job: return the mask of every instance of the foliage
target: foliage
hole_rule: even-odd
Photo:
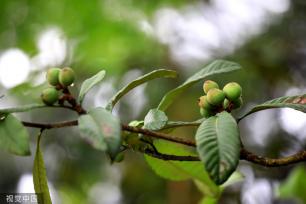
[[[195,181],[204,195],[203,203],[215,203],[230,177],[237,168],[241,147],[238,124],[228,109],[221,108],[216,110],[215,115],[192,122],[180,121],[169,121],[165,111],[185,91],[195,84],[208,77],[212,77],[217,74],[232,72],[241,68],[237,63],[223,60],[216,60],[206,66],[188,79],[181,85],[165,94],[158,107],[149,111],[143,121],[133,121],[128,125],[122,124],[120,118],[112,113],[112,109],[122,97],[134,88],[153,79],[160,78],[176,78],[176,72],[162,69],[156,70],[136,79],[117,92],[110,100],[106,107],[94,107],[87,111],[82,106],[82,102],[90,89],[104,79],[105,71],[101,71],[94,76],[84,81],[80,89],[78,100],[70,93],[69,88],[60,86],[55,88],[62,91],[62,95],[58,100],[58,104],[47,106],[54,108],[65,108],[74,111],[78,114],[78,120],[46,125],[21,121],[11,114],[17,112],[25,112],[35,109],[48,107],[40,104],[28,105],[15,108],[6,108],[0,110],[2,117],[0,123],[0,147],[13,153],[26,156],[29,152],[29,139],[28,134],[24,126],[41,128],[41,132],[47,129],[78,125],[81,137],[92,145],[95,149],[106,152],[113,161],[119,162],[124,158],[122,154],[126,150],[130,149],[144,153],[147,162],[157,174],[164,178],[172,180],[182,180],[191,179]],[[44,203],[51,203],[48,193],[47,181],[43,158],[39,144],[41,135],[38,138],[33,173],[36,193],[44,193]],[[244,116],[240,120],[246,116],[255,112],[271,108],[291,108],[305,112],[306,107],[305,95],[290,97],[284,97],[272,100],[260,105],[256,106]],[[185,138],[176,137],[165,133],[167,129],[171,131],[184,126],[199,126],[195,135],[195,141],[190,141]]]
[[[292,171],[286,181],[283,182],[279,187],[279,196],[282,198],[290,198],[294,200],[296,198],[300,201],[298,202],[305,203],[306,201],[305,189],[306,185],[305,183],[306,175],[306,171],[304,166],[298,166]]]
[[[50,204],[52,203],[51,200],[49,191],[47,178],[45,166],[42,151],[41,153],[40,144],[41,137],[42,132],[41,131],[37,139],[37,144],[35,157],[34,161],[33,172],[33,180],[35,192],[38,194],[38,201],[39,203]]]

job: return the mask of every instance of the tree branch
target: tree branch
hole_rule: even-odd
[[[157,152],[154,151],[149,149],[144,149],[146,150],[142,151],[141,152],[150,156],[156,158],[168,161],[168,160],[175,161],[200,161],[199,157],[193,156],[181,156],[165,154]]]
[[[269,167],[275,167],[284,166],[292,164],[306,161],[306,151],[301,151],[295,154],[291,155],[287,157],[279,158],[276,159],[272,158],[268,158],[254,154],[255,153],[250,152],[243,148],[240,152],[240,158],[241,160],[245,160],[262,166]]]
[[[164,133],[152,131],[145,129],[140,128],[126,125],[122,124],[122,130],[124,130],[130,132],[143,134],[151,137],[165,140],[173,142],[195,147],[196,145],[194,141],[189,140],[182,138],[169,135]]]
[[[279,158],[269,158],[257,155],[243,148],[242,147],[240,154],[240,159],[248,161],[262,166],[269,167],[275,167],[284,166],[300,162],[306,162],[306,151],[301,151],[297,153],[287,157]],[[189,146],[196,147],[195,141],[169,135],[164,133],[152,131],[145,129],[130,126],[122,124],[122,130],[125,131],[142,134],[148,136],[159,139],[161,139],[177,143]],[[72,121],[66,121],[58,123],[42,123],[22,122],[24,126],[28,127],[48,129],[56,128],[60,128],[74,126],[78,126],[78,120],[74,120]],[[147,154],[153,157],[165,160],[184,161],[197,161],[201,160],[197,157],[189,156],[183,156],[169,155],[156,152],[150,150],[146,150],[143,153]]]
[[[27,127],[37,128],[44,129],[46,129],[60,128],[67,127],[76,126],[78,125],[78,121],[76,120],[72,120],[74,121],[67,121],[56,123],[37,123],[22,121],[22,124]]]

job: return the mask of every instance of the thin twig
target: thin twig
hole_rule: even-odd
[[[240,154],[240,159],[248,161],[262,166],[271,167],[275,167],[289,165],[295,163],[302,162],[306,161],[306,151],[302,151],[287,157],[281,158],[269,158],[257,155],[249,151],[242,147]],[[196,145],[194,141],[181,138],[162,133],[139,128],[126,125],[122,125],[122,130],[130,132],[144,134],[144,135],[177,143],[195,147]],[[23,122],[24,126],[36,128],[43,128],[47,129],[68,127],[73,126],[77,126],[79,121],[75,120],[73,121],[68,121],[57,123],[45,124],[41,123]],[[154,154],[154,152],[146,149],[146,153],[157,158],[165,160],[194,161],[198,161],[194,157],[184,156],[169,155],[158,153],[160,154]]]
[[[284,166],[292,164],[306,161],[306,151],[301,151],[297,153],[286,157],[280,158],[269,158],[257,155],[243,148],[240,152],[240,158],[241,160],[245,160],[262,166],[269,167],[275,167]]]
[[[23,125],[27,127],[37,128],[44,129],[46,129],[60,128],[67,127],[76,126],[78,125],[78,121],[76,120],[72,121],[67,121],[56,123],[37,123],[22,121]]]
[[[155,150],[146,149],[142,151],[142,153],[146,154],[152,157],[168,161],[168,160],[175,161],[200,161],[199,157],[193,156],[181,156],[165,154],[157,152],[153,151]]]
[[[192,146],[194,147],[196,146],[195,142],[190,140],[179,137],[172,136],[164,133],[152,131],[149,130],[136,127],[134,127],[122,124],[122,130],[124,130],[130,132],[143,134],[151,137],[165,140],[170,141],[177,143],[183,144],[188,146]]]

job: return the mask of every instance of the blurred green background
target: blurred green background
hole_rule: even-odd
[[[42,88],[47,86],[44,81],[45,71],[51,66],[71,66],[77,73],[78,79],[72,92],[77,93],[80,82],[102,69],[107,70],[107,78],[102,84],[90,92],[85,102],[86,107],[105,105],[106,101],[122,86],[140,75],[158,68],[176,69],[180,75],[178,79],[159,79],[142,86],[126,96],[115,110],[124,123],[137,119],[141,120],[150,108],[154,108],[165,93],[180,84],[189,76],[214,59],[221,58],[237,62],[244,67],[243,71],[212,78],[223,85],[230,81],[238,81],[243,88],[244,107],[234,113],[238,116],[245,112],[253,105],[280,96],[306,93],[306,3],[302,0],[270,0],[266,1],[246,0],[229,1],[223,0],[192,1],[174,0],[93,0],[89,1],[75,0],[1,0],[0,7],[0,94],[6,96],[0,100],[0,107],[4,107],[37,102]],[[51,190],[54,203],[151,204],[167,203],[174,204],[199,203],[201,194],[191,181],[181,182],[166,181],[156,175],[145,162],[142,155],[133,151],[126,154],[124,162],[111,165],[104,154],[93,149],[77,137],[78,132],[76,128],[67,128],[49,131],[43,141],[43,147]],[[257,203],[306,203],[306,170],[303,164],[268,169],[245,162],[240,162],[239,169],[245,176],[244,181],[227,188],[224,192],[219,203]],[[249,117],[240,124],[242,139],[245,146],[256,153],[272,157],[287,156],[306,147],[306,116],[293,110],[267,110]],[[0,150],[0,192],[33,192],[31,173],[33,161],[33,157],[18,157]],[[191,89],[172,105],[167,114],[171,120],[191,121],[200,118],[196,100],[202,94],[201,83]],[[45,122],[73,119],[76,115],[52,109],[17,115],[22,119],[30,121]],[[187,128],[174,132],[178,135],[194,135],[195,129]],[[32,153],[35,148],[35,136],[38,131],[30,129],[32,136]]]

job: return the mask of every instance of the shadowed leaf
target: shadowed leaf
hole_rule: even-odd
[[[98,107],[91,110],[85,115],[80,116],[78,120],[79,124],[78,126],[80,130],[82,138],[90,142],[95,148],[103,151],[107,150],[111,157],[114,159],[119,150],[121,143],[121,129],[120,120],[109,112],[103,108]]]
[[[3,114],[11,113],[20,112],[24,112],[34,109],[42,108],[47,107],[45,104],[29,104],[31,105],[27,105],[16,107],[1,108],[0,111],[0,113],[5,113]]]
[[[202,183],[203,185],[207,187],[210,195],[216,195],[219,193],[219,189],[209,177],[203,166],[202,162],[198,161],[167,161],[159,159],[146,155],[145,154],[145,158],[147,162],[155,172],[155,173],[164,178],[176,181],[180,181],[190,179],[195,179]],[[175,143],[161,140],[154,140],[154,145],[159,152],[165,154],[183,156],[197,156],[196,152],[189,148],[182,145],[176,144]]]
[[[12,115],[10,114],[7,115],[5,114],[1,115],[0,116],[0,148],[1,148],[10,152],[14,154],[21,155],[30,155],[29,135],[26,128],[25,128],[19,120]]]

